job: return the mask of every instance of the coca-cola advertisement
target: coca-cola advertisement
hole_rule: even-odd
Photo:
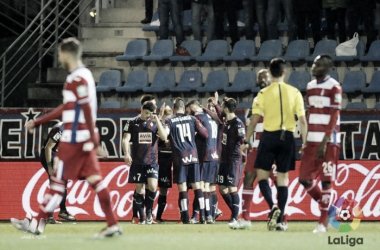
[[[11,217],[17,217],[22,218],[26,212],[36,215],[49,186],[48,175],[38,162],[0,162],[0,202],[0,220],[7,220]],[[357,201],[363,212],[362,220],[380,220],[380,163],[376,161],[340,161],[336,170],[336,180],[334,184],[333,201],[343,197]],[[113,209],[119,220],[130,220],[132,216],[132,199],[135,185],[127,183],[130,168],[122,162],[101,162],[101,168],[104,180],[108,185],[113,204]],[[104,220],[104,215],[101,209],[98,198],[90,186],[84,181],[69,181],[67,186],[68,192],[66,204],[69,212],[79,220]],[[286,212],[288,220],[316,220],[319,216],[318,203],[310,199],[305,190],[298,182],[299,161],[295,171],[290,171],[289,182],[289,194]],[[254,186],[254,194],[252,202],[250,215],[252,220],[266,220],[269,209],[255,181]],[[179,212],[177,204],[178,194],[177,186],[173,186],[168,195],[168,203],[163,216],[164,220],[179,220]],[[222,198],[219,195],[219,207],[223,212],[221,219],[229,220],[230,213]],[[271,181],[272,193],[276,203],[276,188]],[[193,192],[189,189],[190,201],[192,201]],[[240,186],[239,192],[241,196],[242,187]]]

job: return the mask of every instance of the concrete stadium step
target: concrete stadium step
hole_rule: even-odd
[[[145,8],[145,1],[139,0],[110,0],[115,2],[114,4],[115,8]],[[157,6],[158,0],[153,0],[154,2],[154,6],[158,7]]]
[[[64,81],[66,80],[67,72],[61,68],[48,68],[47,73],[47,83],[42,86],[45,86],[54,88],[57,87],[62,89]],[[88,66],[88,67],[91,71],[94,77],[95,81],[95,82],[99,82],[100,76],[102,73],[108,70],[113,69],[117,69],[122,71],[123,73],[123,67],[106,67]],[[33,87],[38,87],[38,85],[34,85]],[[122,73],[122,77],[124,77],[123,75]],[[84,62],[85,64],[85,59]]]
[[[134,39],[120,38],[84,38],[80,40],[82,40],[83,48],[83,52],[86,53],[94,53],[117,52],[123,54],[124,50],[125,51],[126,44],[130,41]]]
[[[134,23],[139,23],[145,16],[145,8],[141,6],[142,7],[136,8],[138,7],[132,8],[114,8],[102,9],[100,15],[101,19],[100,20],[101,23],[111,23],[115,22]]]
[[[101,67],[110,69],[113,68],[126,68],[130,67],[129,63],[127,62],[117,62],[115,58],[117,54],[101,54],[87,55],[87,54],[83,56],[83,63],[87,66],[92,68],[93,67]]]
[[[139,38],[156,39],[156,34],[153,32],[146,32],[142,31],[142,25],[133,23],[134,24],[116,23],[99,23],[101,24],[82,25],[81,30],[81,38],[135,38],[133,39]]]

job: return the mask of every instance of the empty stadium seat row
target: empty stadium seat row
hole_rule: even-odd
[[[96,88],[97,92],[107,92],[113,90],[117,92],[132,93],[138,91],[142,91],[151,93],[170,92],[186,92],[195,91],[199,93],[211,92],[223,90],[225,92],[243,93],[247,91],[256,93],[260,90],[256,85],[256,73],[250,70],[240,71],[236,73],[233,83],[229,87],[229,75],[227,71],[223,70],[216,70],[212,71],[208,74],[204,86],[202,79],[202,72],[197,70],[192,70],[184,71],[177,86],[174,71],[168,70],[160,70],[155,75],[152,84],[149,86],[149,81],[148,72],[141,70],[131,71],[128,75],[123,86],[122,85],[121,72],[117,70],[110,70],[102,73],[100,77],[99,83]],[[374,93],[380,93],[380,71],[375,72],[368,87],[366,85],[366,74],[362,71],[350,71],[346,73],[342,85],[343,93],[355,93],[359,92],[367,94]],[[307,83],[311,81],[311,74],[307,71],[292,71],[287,82],[297,88],[302,92],[306,92]],[[337,71],[331,71],[330,76],[339,82]]]
[[[140,39],[128,42],[124,55],[116,56],[116,61],[134,61],[138,60],[147,61],[161,61],[165,60],[174,61],[190,61],[192,60],[200,62],[227,61],[240,61],[249,60],[253,62],[261,62],[269,61],[276,57],[280,57],[289,62],[294,62],[304,60],[311,63],[319,54],[329,54],[335,62],[350,61],[359,60],[364,62],[371,61],[380,61],[380,40],[374,41],[371,45],[368,54],[365,56],[365,43],[361,39],[357,45],[357,56],[335,56],[335,49],[338,45],[335,40],[321,40],[316,45],[313,54],[310,54],[310,43],[306,40],[295,40],[289,43],[284,55],[283,52],[283,43],[279,40],[270,40],[263,42],[257,55],[256,52],[255,42],[251,40],[241,40],[236,43],[230,55],[228,54],[229,46],[227,40],[214,40],[209,42],[203,54],[202,53],[202,46],[201,42],[194,40],[186,40],[180,45],[188,50],[190,56],[176,56],[174,53],[174,44],[172,40],[158,40],[153,46],[151,53],[148,56],[148,44],[146,40]]]

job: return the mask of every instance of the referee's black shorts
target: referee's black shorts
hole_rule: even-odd
[[[285,173],[289,171],[295,169],[295,140],[292,132],[286,131],[285,134],[285,141],[280,141],[281,131],[276,131],[272,132],[264,131],[260,139],[257,156],[255,163],[255,168],[262,169],[268,171],[270,171],[275,160],[276,162],[278,172]]]

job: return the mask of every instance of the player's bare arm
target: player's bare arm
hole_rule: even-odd
[[[122,145],[124,152],[124,160],[127,165],[131,165],[132,163],[132,159],[130,153],[130,147],[129,142],[130,144],[131,134],[129,133],[124,133],[122,141]]]
[[[161,106],[159,112],[158,117],[161,121],[162,119],[162,118],[164,115],[165,108],[166,106],[165,101]]]
[[[247,129],[246,140],[247,141],[249,141],[255,130],[257,123],[258,123],[261,116],[256,114],[253,114],[251,117],[250,123]],[[249,148],[249,144],[247,143],[248,144],[243,143],[240,147],[240,149],[242,153]]]
[[[300,126],[300,130],[302,139],[302,146],[300,152],[302,154],[303,154],[303,150],[306,146],[307,138],[307,130],[308,130],[306,118],[305,116],[300,116],[299,118],[298,116]]]
[[[156,115],[152,115],[152,120],[156,123],[158,130],[158,135],[161,140],[166,141],[167,137],[167,135],[166,131],[163,126],[160,120],[160,118]],[[163,108],[162,110],[164,110]],[[161,114],[161,111],[160,112]]]
[[[64,109],[64,105],[60,105],[55,109],[41,117],[37,119],[33,120],[30,121],[25,124],[25,128],[30,132],[28,133],[33,133],[33,129],[38,126],[47,122],[51,120],[57,119],[61,119],[63,110]]]

